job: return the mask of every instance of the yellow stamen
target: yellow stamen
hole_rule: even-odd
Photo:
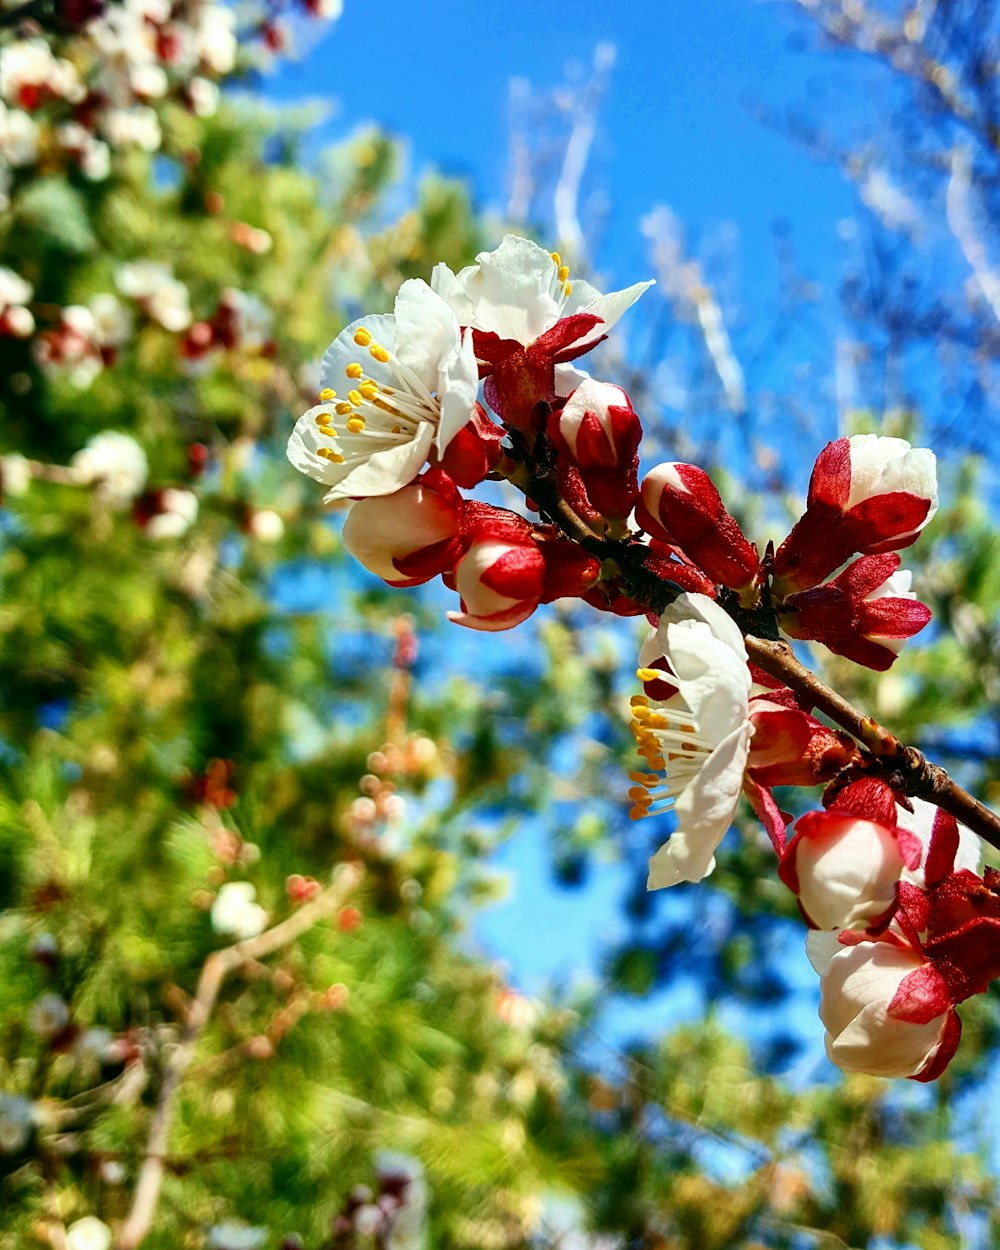
[[[561,266],[562,262],[561,255],[556,251],[550,252],[550,257],[557,266]]]
[[[563,265],[558,268],[558,277],[560,281],[565,283],[568,279],[570,270],[568,266]]]
[[[351,379],[358,379],[362,377],[364,372],[361,364],[357,362],[353,362],[345,368],[346,376]]]
[[[639,680],[645,683],[663,679],[667,676],[662,670],[647,668],[640,668],[636,670],[636,675]]]
[[[339,453],[329,448],[318,448],[316,455],[320,457],[331,461],[338,464],[344,463],[344,457]]]
[[[337,404],[335,410],[338,415],[343,416],[349,416],[353,410],[352,403],[342,402]]]
[[[564,286],[564,296],[569,297],[572,291],[572,283],[566,282]]]
[[[319,400],[322,402],[327,402],[336,398],[336,391],[328,387],[321,390],[319,394]]]
[[[370,346],[370,355],[376,360],[382,363],[388,363],[390,359],[390,354],[385,348],[377,344]]]
[[[354,342],[360,346],[369,346],[372,341],[372,336],[368,330],[360,326],[354,335]]]
[[[347,422],[347,428],[350,433],[361,433],[365,428],[365,422],[363,418],[356,416],[351,418]]]
[[[373,401],[377,399],[379,394],[379,388],[375,383],[369,380],[361,384],[358,389],[363,397],[369,401]]]
[[[348,394],[347,398],[353,406],[358,407],[363,403],[363,397],[360,391],[352,389]]]

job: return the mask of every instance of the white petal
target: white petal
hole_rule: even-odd
[[[465,288],[475,307],[474,327],[497,333],[500,337],[528,344],[553,325],[559,317],[560,309],[552,293],[556,267],[551,255],[533,241],[507,234],[495,251],[477,255],[478,268],[465,280]]]
[[[438,375],[443,361],[451,357],[460,346],[461,333],[455,314],[447,302],[422,280],[412,279],[403,283],[397,295],[394,308],[396,337],[394,354],[400,362],[415,373],[428,391],[437,391],[439,383]]]
[[[478,368],[474,350],[472,333],[467,330],[461,343],[456,345],[450,356],[443,362],[438,387],[440,406],[440,418],[435,444],[438,452],[443,454],[451,440],[470,421],[478,392]]]
[[[347,366],[355,362],[361,363],[365,373],[371,377],[380,385],[394,386],[398,384],[390,367],[372,358],[369,349],[354,343],[354,334],[359,329],[366,329],[372,336],[374,341],[386,348],[390,353],[394,350],[396,339],[395,317],[389,314],[367,316],[353,322],[338,334],[324,355],[321,368],[322,386],[331,388],[341,394],[357,384],[346,376]]]
[[[649,287],[655,284],[653,280],[646,280],[619,291],[600,296],[583,307],[573,307],[572,311],[579,311],[595,314],[601,318],[601,323],[579,341],[583,343],[595,341],[608,332]],[[571,306],[568,301],[563,316],[570,315]],[[577,287],[582,284],[575,284],[573,294],[577,295]]]
[[[647,886],[649,890],[668,887],[683,881],[699,881],[712,872],[715,864],[714,853],[731,825],[741,791],[749,744],[749,726],[744,724],[736,727],[708,757],[702,768],[685,789],[675,805],[678,827],[664,846],[650,859]]]
[[[426,461],[433,441],[434,427],[428,422],[420,422],[413,439],[400,445],[376,452],[366,459],[354,464],[333,465],[342,475],[323,498],[326,503],[345,498],[379,496],[393,493],[414,479]]]

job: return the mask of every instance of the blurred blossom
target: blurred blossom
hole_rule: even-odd
[[[179,538],[186,534],[197,518],[199,508],[197,496],[193,492],[183,489],[167,488],[157,493],[158,510],[145,521],[144,528],[147,536],[155,540],[163,540]]]
[[[0,1155],[18,1155],[27,1145],[35,1119],[33,1104],[27,1099],[20,1096],[0,1092]]]
[[[64,999],[56,993],[47,992],[34,1001],[28,1013],[28,1023],[30,1030],[43,1039],[51,1039],[63,1031],[69,1023],[70,1017],[69,1009]]]
[[[211,1250],[258,1250],[267,1240],[269,1234],[266,1228],[251,1226],[233,1221],[226,1221],[212,1227],[208,1232],[207,1243]]]
[[[67,1227],[65,1242],[67,1250],[110,1250],[112,1239],[111,1229],[102,1221],[95,1216],[85,1216]]]
[[[285,530],[284,522],[278,513],[269,509],[260,509],[251,513],[248,527],[250,534],[259,541],[270,543],[278,542],[283,537]]]
[[[27,112],[17,109],[10,109],[0,101],[0,159],[13,167],[19,167],[33,163],[37,158],[39,149],[38,128],[35,122]]]
[[[33,286],[11,269],[0,266],[0,334],[7,334],[16,337],[26,337],[33,332],[35,323],[32,313],[25,306],[33,297]]]
[[[12,498],[21,496],[26,493],[31,481],[31,473],[30,464],[26,458],[16,452],[0,457],[0,505],[6,497]]]
[[[256,901],[256,889],[250,882],[229,882],[222,886],[212,906],[210,916],[212,926],[217,932],[243,940],[257,936],[267,927],[268,919],[266,911]]]
[[[139,303],[151,318],[171,332],[179,332],[186,329],[191,323],[188,289],[174,277],[171,266],[153,261],[138,261],[118,267],[116,274],[116,282],[121,292]]]
[[[137,497],[144,487],[148,472],[148,462],[144,451],[131,436],[121,432],[108,430],[95,435],[73,458],[71,465],[85,482],[97,484],[103,497],[114,507],[126,507]]]

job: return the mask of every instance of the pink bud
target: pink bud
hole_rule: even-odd
[[[401,587],[415,586],[453,568],[460,552],[461,499],[451,480],[438,470],[430,470],[416,481],[389,495],[364,498],[354,503],[344,525],[343,544],[361,564],[391,585]]]
[[[820,1017],[826,1029],[826,1049],[830,1060],[842,1069],[886,1077],[911,1077],[924,1081],[935,1079],[944,1070],[957,1048],[961,1028],[943,978],[921,953],[890,932],[881,938],[845,947],[833,956],[821,981]]]
[[[730,515],[709,476],[697,466],[680,463],[664,463],[651,470],[642,483],[636,517],[640,524],[656,537],[676,545],[716,583],[740,590],[752,583],[759,569],[759,561],[755,547],[747,540],[735,519]]]
[[[936,463],[932,451],[912,448],[906,440],[870,435],[858,435],[830,442],[817,459],[811,479],[806,511],[775,555],[774,575],[782,589],[795,590],[815,585],[854,554],[875,554],[902,549],[912,544],[937,510]]]
[[[461,597],[461,612],[448,612],[449,620],[476,630],[497,631],[511,628],[529,617],[541,601],[544,590],[546,570],[545,561],[530,524],[516,514],[487,504],[468,502],[465,509],[465,553],[452,573],[444,579]]]
[[[930,608],[918,601],[910,589],[911,575],[908,571],[898,572],[899,557],[891,553],[860,557],[828,584],[789,595],[778,609],[778,619],[782,630],[791,637],[822,642],[833,652],[877,671],[884,671],[892,665],[906,639],[919,632],[931,618]]]
[[[798,895],[799,905],[808,923],[814,928],[832,930],[873,928],[888,922],[897,904],[897,885],[905,862],[893,829],[878,823],[829,812],[809,812],[797,821],[795,838],[788,845],[778,871],[782,881]]]
[[[758,695],[750,700],[750,719],[754,728],[747,768],[754,780],[767,787],[779,785],[814,785],[831,780],[846,767],[860,759],[857,747],[848,735],[828,727],[797,707],[777,702],[771,697]]]

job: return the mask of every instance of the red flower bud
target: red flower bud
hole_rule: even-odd
[[[675,544],[716,583],[740,590],[753,583],[760,567],[756,549],[745,537],[737,522],[728,512],[716,488],[707,474],[697,466],[678,463],[664,463],[651,470],[642,483],[636,514],[637,521],[654,536]]]
[[[364,498],[354,504],[344,524],[343,545],[370,571],[392,585],[402,587],[415,586],[454,568],[461,552],[461,527],[462,501],[451,479],[439,470],[429,470],[418,480],[389,495]]]

